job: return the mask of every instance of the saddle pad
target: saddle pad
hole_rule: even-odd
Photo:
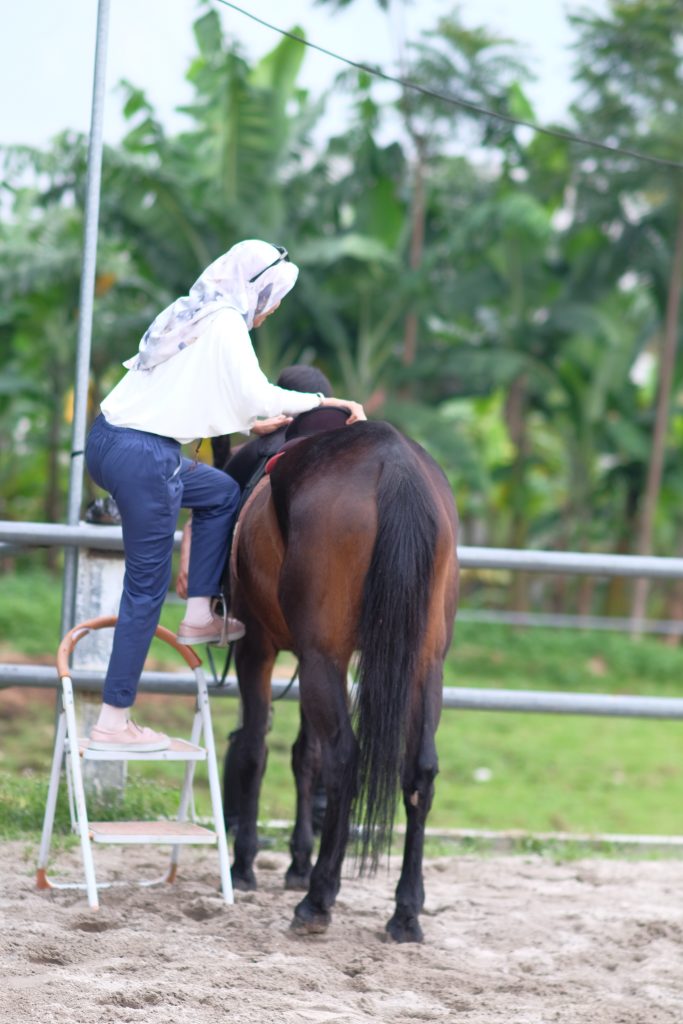
[[[337,407],[318,407],[300,414],[294,419],[285,432],[285,441],[281,448],[267,461],[264,471],[266,475],[270,474],[280,457],[289,449],[305,439],[319,433],[340,429],[346,426],[346,422],[350,415],[350,410]]]
[[[265,488],[270,486],[270,481],[266,475],[255,486],[241,510],[234,530],[230,555],[230,563],[231,573],[234,578],[238,580],[237,567],[237,554],[239,545],[240,533],[240,529],[244,516],[254,502],[255,499]]]
[[[264,472],[267,477],[271,472],[276,464],[286,453],[286,449],[283,448],[278,452],[269,458],[265,465]]]
[[[335,406],[318,406],[297,415],[285,430],[285,442],[295,439],[302,439],[318,433],[339,429],[346,426],[346,422],[351,414],[349,409]]]

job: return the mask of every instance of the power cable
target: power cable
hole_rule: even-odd
[[[379,68],[355,61],[272,24],[228,0],[217,0],[217,2],[238,12],[255,22],[283,36],[352,67],[364,71],[373,76],[441,101],[470,111],[479,115],[489,117],[506,123],[528,128],[541,134],[615,154],[627,156],[645,162],[683,171],[683,162],[658,157],[624,147],[614,146],[578,135],[568,131],[548,127],[529,121],[491,110],[461,98],[434,90],[411,81],[388,73]]]

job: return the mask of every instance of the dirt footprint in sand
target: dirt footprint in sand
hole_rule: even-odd
[[[70,964],[72,960],[68,953],[56,946],[48,945],[43,945],[33,948],[26,949],[26,959],[31,963],[48,966],[64,966]]]
[[[182,908],[182,911],[184,915],[196,921],[204,921],[217,916],[223,913],[226,905],[222,899],[217,897],[198,897]]]
[[[163,994],[154,990],[141,989],[136,992],[126,991],[119,991],[99,1000],[99,1004],[103,1006],[113,1006],[126,1009],[139,1010],[144,1010],[151,1006],[165,1002]]]
[[[122,921],[117,917],[109,914],[104,914],[100,911],[95,915],[83,914],[74,919],[68,926],[70,930],[91,933],[98,933],[122,927]]]

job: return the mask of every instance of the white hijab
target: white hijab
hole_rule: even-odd
[[[199,339],[209,322],[207,318],[221,309],[230,308],[237,310],[244,318],[248,330],[252,328],[255,316],[267,313],[275,307],[294,285],[298,276],[298,268],[292,263],[281,260],[260,275],[256,281],[249,280],[278,259],[281,254],[273,245],[259,240],[248,240],[238,243],[212,263],[199,277],[187,295],[177,299],[157,316],[140,340],[139,353],[122,364],[130,370],[148,370],[172,357]]]

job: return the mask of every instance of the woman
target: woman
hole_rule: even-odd
[[[261,372],[248,332],[272,314],[297,280],[298,268],[288,261],[287,250],[256,239],[238,243],[203,272],[190,291],[160,313],[142,338],[138,354],[124,364],[129,371],[105,399],[86,443],[86,463],[93,480],[113,495],[121,514],[126,569],[122,596],[100,714],[89,740],[94,749],[144,751],[167,749],[168,736],[137,725],[128,717],[170,580],[174,533],[180,507],[193,509],[193,532],[186,613],[177,636],[181,643],[225,643],[244,634],[242,623],[228,619],[226,636],[223,620],[213,613],[211,602],[220,592],[220,581],[227,553],[226,545],[239,501],[239,487],[226,473],[181,456],[180,445],[195,439],[249,430],[260,416],[267,418],[265,429],[280,427],[283,418],[324,404],[350,409],[349,423],[365,419],[362,407],[354,402],[272,386]]]

